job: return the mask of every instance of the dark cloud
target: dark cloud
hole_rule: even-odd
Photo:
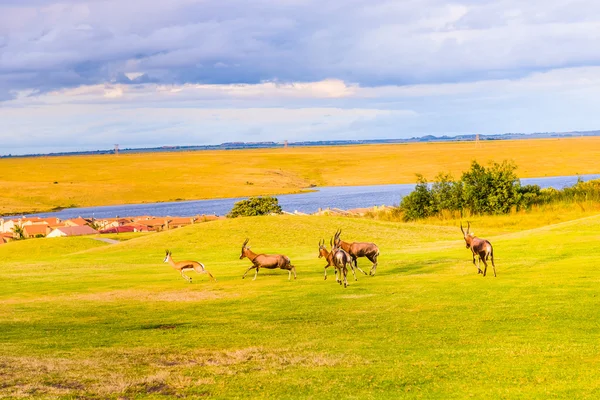
[[[256,83],[262,81],[315,81],[334,78],[367,86],[454,82],[517,77],[558,67],[599,64],[600,56],[594,50],[600,31],[600,7],[590,0],[567,3],[537,0],[529,2],[464,0],[451,3],[443,0],[375,1],[360,0],[304,1],[197,1],[99,0],[95,1],[3,0],[0,4],[0,92],[6,97],[11,90],[32,89],[44,91],[65,87],[108,82],[129,83]],[[144,74],[132,80],[124,74],[133,72]]]

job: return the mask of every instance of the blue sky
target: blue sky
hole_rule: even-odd
[[[397,1],[313,0],[244,1],[184,0],[163,1],[149,0],[61,0],[0,0],[0,154],[107,149],[118,143],[123,147],[212,144],[230,141],[367,139],[474,133],[537,132],[600,129],[600,52],[596,51],[600,36],[600,3],[595,1],[515,0],[474,1],[414,0]]]

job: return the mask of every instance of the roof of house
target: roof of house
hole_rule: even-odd
[[[23,232],[27,234],[28,235],[36,235],[41,234],[46,235],[48,227],[48,225],[44,224],[36,224],[32,225],[25,225],[23,228]]]
[[[164,218],[156,218],[148,220],[138,221],[136,222],[138,223],[147,226],[163,226],[166,222],[168,219],[170,222],[170,218],[166,217]]]
[[[148,220],[152,219],[155,217],[146,215],[147,216],[136,216],[132,218],[134,220],[132,221]]]
[[[21,223],[23,224],[29,222],[36,224],[58,225],[60,224],[60,219],[55,217],[39,218],[41,217],[32,217],[30,218],[25,218],[21,219]]]
[[[190,224],[197,219],[195,217],[168,217],[169,224],[171,225]]]
[[[125,227],[129,227],[129,226],[139,231],[142,230],[148,230],[148,226],[140,223],[134,222],[133,222],[122,226]]]
[[[77,217],[77,218],[67,220],[70,222],[74,224],[79,226],[83,226],[88,224],[88,221],[85,219],[81,217]],[[66,220],[65,222],[67,222]]]
[[[134,232],[136,227],[128,225],[122,225],[124,226],[119,226],[106,229],[100,231],[101,234],[108,233],[117,233],[130,232]]]
[[[68,236],[72,236],[87,235],[100,233],[98,231],[86,225],[83,226],[61,227],[55,228],[58,230],[62,232],[66,235]]]

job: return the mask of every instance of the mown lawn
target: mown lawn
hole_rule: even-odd
[[[600,137],[581,138],[470,142],[426,143],[242,150],[228,151],[206,151],[109,155],[18,158],[0,158],[0,170],[7,172],[0,177],[0,214],[50,210],[57,207],[89,206],[155,202],[294,193],[311,186],[332,186],[415,183],[415,173],[421,173],[430,181],[440,172],[450,172],[457,178],[468,169],[473,159],[485,166],[491,161],[513,160],[519,168],[517,172],[519,178],[599,173]]]
[[[362,219],[281,216],[222,220],[140,237],[110,245],[88,238],[37,239],[0,245],[0,398],[162,398],[179,396],[221,398],[359,398],[598,398],[600,394],[600,279],[599,264],[600,215],[527,230],[516,228],[488,238],[494,243],[498,277],[477,275],[457,226],[391,223]],[[376,277],[359,276],[346,290],[335,283],[331,270],[327,281],[323,281],[323,259],[317,259],[318,240],[329,237],[340,226],[346,239],[376,241],[382,252]],[[298,269],[298,280],[289,282],[285,271],[261,271],[256,281],[240,279],[250,261],[239,259],[241,244],[247,236],[254,251],[287,253]],[[163,261],[165,248],[172,250],[174,259],[197,258],[219,279],[215,284],[204,275],[189,274],[195,282],[188,284]],[[492,225],[493,218],[477,222]]]

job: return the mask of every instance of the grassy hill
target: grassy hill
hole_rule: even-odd
[[[311,186],[335,186],[403,183],[415,183],[415,173],[421,173],[430,181],[440,172],[451,172],[456,177],[468,169],[473,159],[486,166],[489,161],[513,160],[519,167],[517,172],[520,177],[539,177],[599,173],[600,137],[582,137],[584,138],[469,142],[362,145],[331,147],[311,147],[280,149],[231,150],[86,156],[15,158],[0,158],[0,170],[7,172],[0,177],[0,214],[50,210],[59,207],[107,205],[292,193]]]
[[[179,396],[223,398],[542,398],[597,398],[600,394],[599,260],[600,215],[550,225],[528,224],[513,226],[489,217],[474,221],[474,231],[494,243],[498,277],[477,275],[457,224],[411,224],[344,218],[278,216],[216,221],[139,237],[110,245],[88,238],[33,239],[0,246],[0,377],[0,397],[79,398],[159,398]],[[318,240],[328,239],[339,226],[345,239],[375,241],[382,249],[377,277],[360,276],[345,289],[336,284],[330,270],[328,281],[323,281],[323,260],[317,258]],[[297,267],[298,279],[288,283],[286,271],[261,271],[256,281],[240,278],[251,262],[239,259],[241,244],[247,236],[254,251],[286,253]],[[199,259],[219,279],[216,283],[192,272],[193,284],[188,284],[163,261],[165,248],[172,249],[174,260]]]

